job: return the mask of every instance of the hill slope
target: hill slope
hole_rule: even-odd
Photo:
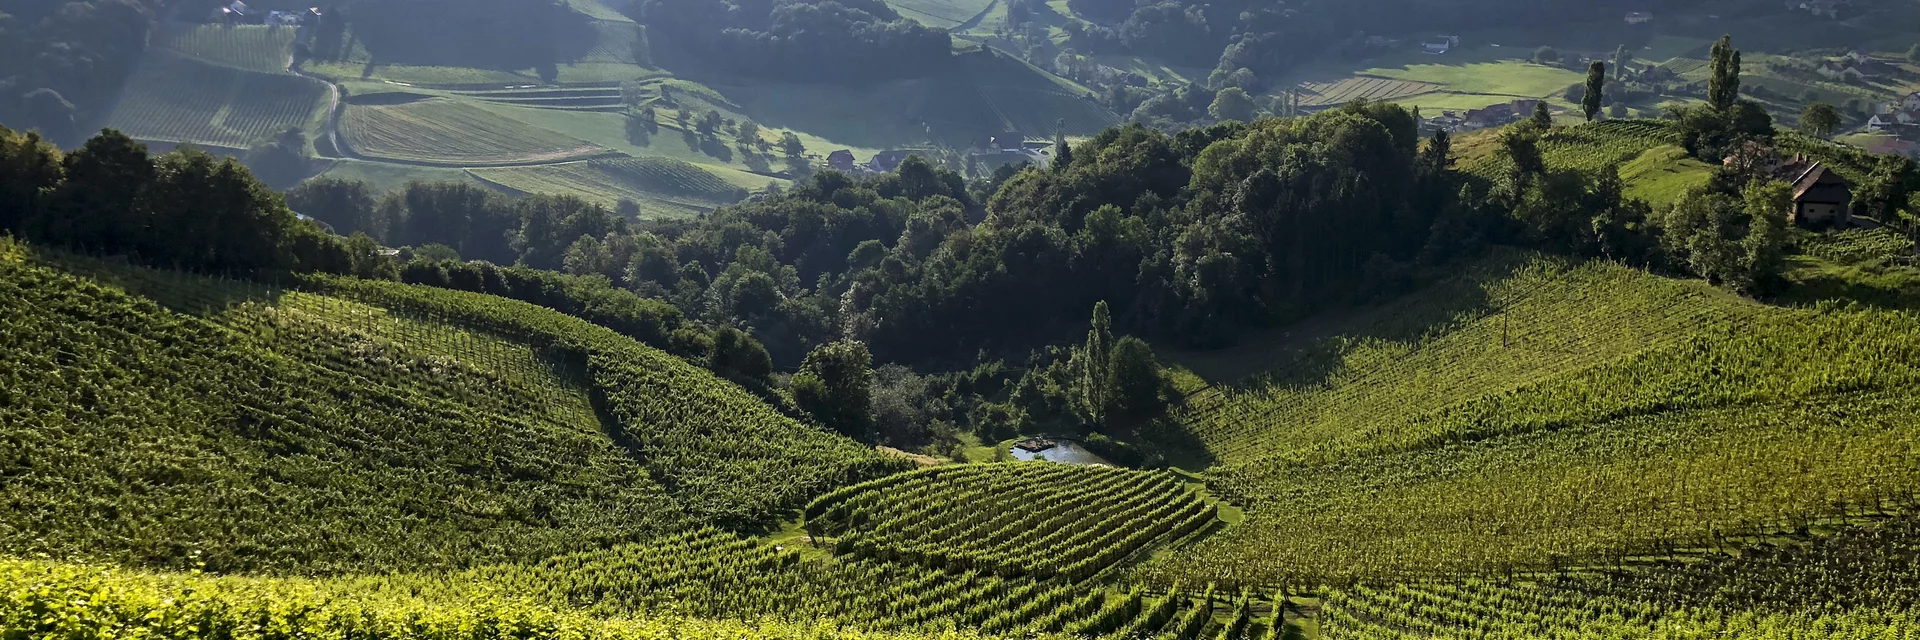
[[[0,284],[6,299],[0,455],[8,515],[0,539],[13,552],[103,557],[134,564],[303,572],[454,566],[539,557],[650,537],[702,522],[755,527],[827,489],[905,467],[864,447],[783,417],[740,389],[692,366],[608,331],[538,307],[474,294],[341,280],[314,284],[313,289],[355,294],[359,300],[235,284],[60,256],[38,257],[18,244],[0,245]]]
[[[1907,391],[1920,375],[1920,317],[1896,312],[1790,310],[1764,307],[1692,281],[1667,280],[1615,265],[1510,256],[1410,300],[1371,326],[1358,326],[1283,360],[1276,376],[1242,391],[1198,396],[1189,427],[1222,464],[1209,472],[1209,485],[1247,505],[1249,521],[1154,565],[1154,576],[1251,583],[1317,578],[1498,571],[1622,557],[1675,546],[1709,545],[1720,536],[1770,531],[1848,509],[1879,510],[1884,502],[1920,486],[1912,446],[1920,400]]]

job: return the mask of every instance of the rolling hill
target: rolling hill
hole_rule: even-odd
[[[1689,281],[1669,280],[1621,266],[1508,255],[1289,352],[1267,354],[1282,364],[1241,388],[1217,387],[1191,399],[1187,425],[1217,461],[1207,484],[1247,508],[1247,522],[1156,562],[1146,573],[1159,579],[1249,584],[1468,575],[1610,563],[1667,549],[1716,546],[1729,537],[1788,531],[1824,517],[1881,512],[1920,486],[1911,455],[1916,400],[1909,393],[1920,323],[1902,312],[1793,310],[1768,307]]]
[[[295,291],[124,267],[59,254],[39,254],[9,242],[0,265],[8,295],[6,414],[9,524],[0,535],[16,552],[99,557],[139,565],[306,573],[463,566],[642,540],[704,522],[749,528],[763,525],[830,487],[900,469],[904,463],[784,417],[738,388],[679,360],[598,327],[530,305],[475,294],[345,280],[315,281]]]

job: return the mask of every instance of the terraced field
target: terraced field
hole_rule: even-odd
[[[1201,529],[1215,521],[1215,509],[1190,493],[1172,474],[1041,463],[946,466],[883,479],[836,491],[813,502],[807,509],[808,529],[838,536],[835,551],[962,571],[985,571],[1007,576],[1063,577],[1083,580],[1164,536],[1176,538]]]
[[[296,76],[248,71],[207,63],[166,52],[155,52],[144,60],[124,89],[122,97],[105,124],[137,139],[187,143],[230,148],[245,148],[289,128],[312,126],[326,106],[327,86],[318,81]]]
[[[370,158],[446,166],[476,166],[547,163],[581,159],[608,153],[603,147],[519,122],[453,99],[432,98],[396,104],[349,104],[341,121],[341,137],[353,153]]]
[[[1301,100],[1303,106],[1343,105],[1356,99],[1391,102],[1399,98],[1404,98],[1440,90],[1443,86],[1426,82],[1368,77],[1352,77],[1333,82],[1323,83],[1303,83],[1302,88],[1306,91]]]
[[[205,25],[168,23],[154,38],[153,47],[215,64],[255,72],[285,74],[292,59],[293,44],[297,31],[291,27],[270,27],[262,25]]]

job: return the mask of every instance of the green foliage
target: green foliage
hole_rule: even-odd
[[[1582,110],[1588,122],[1596,120],[1604,103],[1603,94],[1607,78],[1605,62],[1595,61],[1589,65],[1584,94],[1581,100]]]
[[[871,357],[864,344],[853,341],[843,341],[819,347],[809,354],[792,380],[792,390],[796,403],[822,424],[840,433],[857,438],[869,437],[873,426],[871,403]]]
[[[1841,118],[1837,109],[1830,104],[1815,102],[1807,105],[1800,115],[1801,129],[1807,134],[1823,138],[1830,138],[1841,123]]]
[[[1711,75],[1709,79],[1708,98],[1708,105],[1716,111],[1725,112],[1733,108],[1740,96],[1741,53],[1732,47],[1730,36],[1724,36],[1712,46],[1710,54]]]
[[[1251,122],[1256,117],[1256,105],[1243,89],[1236,87],[1231,87],[1218,92],[1208,112],[1216,120],[1227,120],[1243,122]]]

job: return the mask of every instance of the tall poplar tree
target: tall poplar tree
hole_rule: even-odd
[[[1722,37],[1711,49],[1711,76],[1709,80],[1708,101],[1715,110],[1725,111],[1733,107],[1739,98],[1741,56],[1740,52],[1732,47],[1730,35]]]
[[[1591,122],[1597,118],[1602,107],[1604,86],[1606,81],[1606,67],[1604,62],[1595,61],[1590,64],[1586,81],[1586,92],[1582,100],[1582,108],[1587,120]]]

